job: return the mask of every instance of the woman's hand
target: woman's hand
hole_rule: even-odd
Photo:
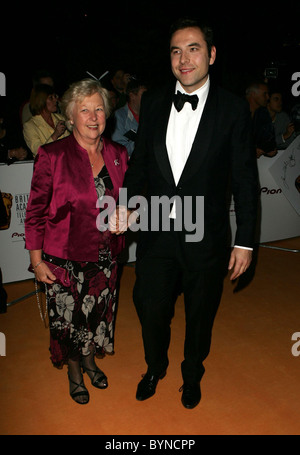
[[[64,133],[66,129],[65,122],[62,120],[60,120],[57,124],[55,128],[54,133],[53,132],[52,137],[54,141],[56,140]]]
[[[56,280],[56,276],[52,273],[48,267],[44,262],[42,259],[42,250],[30,250],[30,259],[32,267],[36,277],[37,281],[42,282],[49,284],[54,284],[52,283]]]
[[[35,266],[34,271],[37,281],[49,284],[53,284],[53,283],[56,279],[56,277],[50,270],[46,264],[42,261],[38,264],[40,265]]]

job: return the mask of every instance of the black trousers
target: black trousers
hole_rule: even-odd
[[[149,371],[153,374],[159,374],[166,370],[169,364],[168,353],[171,331],[171,321],[174,314],[174,307],[179,291],[184,293],[184,298],[186,321],[186,329],[184,347],[184,357],[181,366],[183,380],[188,383],[201,380],[205,370],[203,363],[209,352],[211,344],[211,337],[213,324],[221,298],[223,286],[224,272],[224,260],[212,267],[208,268],[203,267],[197,271],[189,270],[188,266],[182,264],[176,233],[172,232],[162,232],[153,247],[140,259],[136,263],[136,281],[133,293],[134,302],[141,325],[145,354],[145,358]]]

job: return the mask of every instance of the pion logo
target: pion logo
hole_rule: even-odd
[[[269,195],[279,194],[283,192],[282,191],[281,188],[274,189],[276,188],[270,189],[266,187],[261,187],[260,194],[264,194]]]
[[[25,242],[25,233],[23,233],[13,232],[11,236],[11,238],[18,241],[19,240],[24,240]]]

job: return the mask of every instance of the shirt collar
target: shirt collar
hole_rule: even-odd
[[[191,93],[187,93],[182,86],[179,81],[176,82],[175,91],[176,94],[177,92],[177,90],[188,95],[198,95],[199,99],[200,99],[208,93],[210,85],[210,81],[209,74],[206,82],[205,82],[203,86]]]

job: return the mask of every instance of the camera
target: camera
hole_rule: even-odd
[[[266,68],[264,72],[264,76],[269,79],[276,79],[278,76],[278,69],[276,68]]]

